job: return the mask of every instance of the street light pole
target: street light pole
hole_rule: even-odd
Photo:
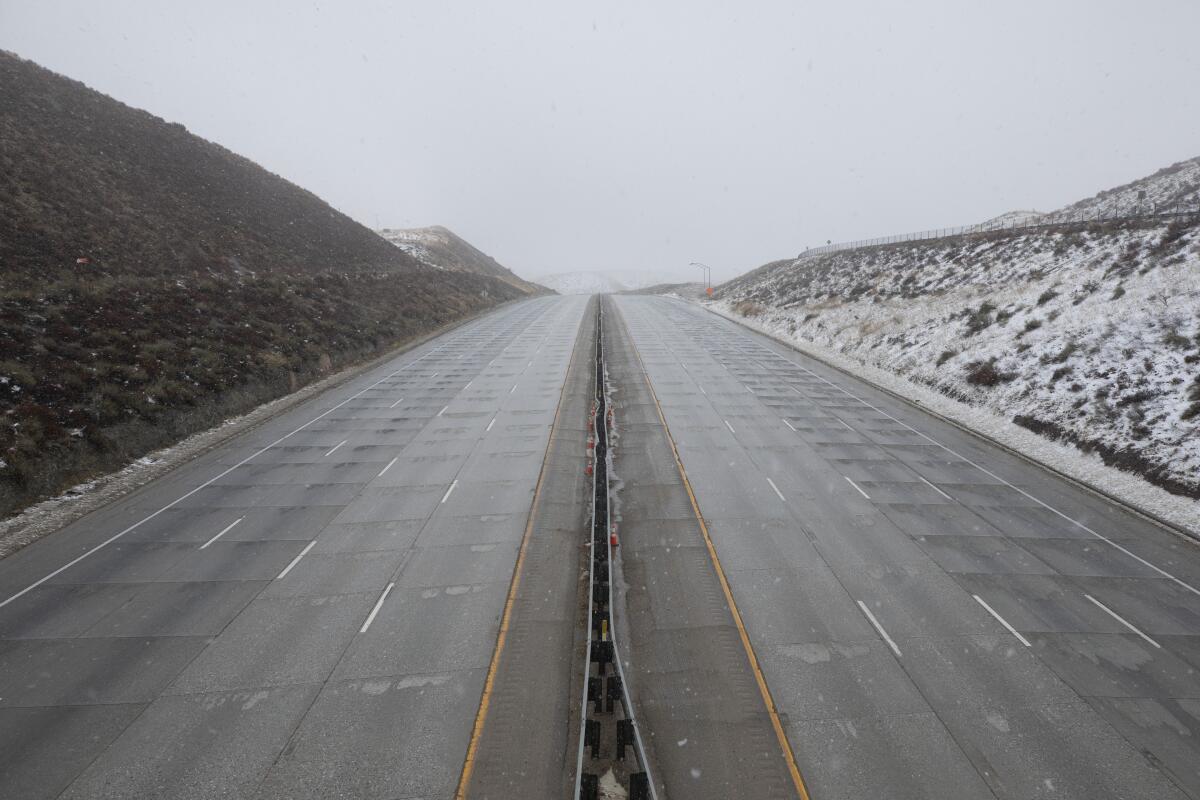
[[[699,262],[692,262],[688,265],[701,268],[704,272],[705,278],[705,288],[706,294],[711,296],[712,292],[711,277],[711,269],[709,266]]]

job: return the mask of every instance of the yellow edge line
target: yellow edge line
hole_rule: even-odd
[[[673,453],[676,464],[701,530],[704,540],[752,670],[784,757],[795,788],[802,800],[810,800],[810,796],[795,759],[794,754],[781,721],[774,701],[760,666],[741,615],[733,596],[725,573],[718,556],[674,440],[639,352],[635,344],[633,348]]]
[[[531,506],[530,516],[520,546],[502,616],[494,652],[491,659],[466,755],[455,794],[455,800],[465,800],[469,783],[472,776],[479,744],[490,706],[490,702],[499,661],[505,646],[512,610],[520,583],[523,564],[537,514],[538,502],[546,474],[546,467],[556,431],[566,389],[575,357],[575,348],[573,347],[560,395]],[[586,317],[586,313],[581,319],[580,327]]]

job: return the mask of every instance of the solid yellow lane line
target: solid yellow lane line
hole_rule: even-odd
[[[810,800],[810,796],[798,766],[775,704],[731,590],[724,570],[721,564],[674,440],[639,352],[634,344],[633,349],[671,447],[678,470],[703,536],[704,541],[738,632],[778,741],[781,747],[788,770],[797,793],[802,800]]]
[[[550,450],[553,445],[563,401],[575,358],[575,348],[573,347],[552,425],[549,439],[536,485],[529,518],[522,538],[503,612],[494,652],[490,661],[480,702],[455,795],[455,800],[465,800],[469,783],[473,773],[480,740],[487,717],[499,662],[505,646],[515,599],[520,585],[523,565],[537,514],[538,503],[546,475]],[[580,324],[589,317],[585,312]]]

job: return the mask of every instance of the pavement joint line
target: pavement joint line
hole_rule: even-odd
[[[953,501],[954,498],[934,484],[922,476],[918,476],[918,478],[927,485],[935,490],[945,498]]]
[[[206,549],[207,547],[215,542],[241,522],[244,518],[244,516],[235,520],[198,548],[201,550]]]
[[[986,602],[977,594],[972,594],[973,598],[1026,647],[1031,647],[1031,643]]]
[[[849,477],[847,476],[843,476],[846,481],[853,487],[866,499],[870,500],[870,496]]]
[[[401,404],[402,403],[404,398],[402,397],[398,399],[388,408],[394,408]]]
[[[848,430],[855,432],[855,429],[844,421],[839,418],[836,420],[844,427]]]
[[[360,629],[359,633],[366,633],[382,606],[384,602],[395,585],[395,582],[390,582],[383,591]]]
[[[1093,597],[1091,594],[1085,593],[1084,596],[1090,601],[1133,632],[1156,648],[1161,649],[1161,645],[1145,633],[1136,627],[1100,601]]]
[[[784,496],[770,477],[765,478],[781,501],[787,502]]]
[[[284,578],[299,562],[312,548],[317,541],[314,539],[290,562],[276,578],[276,580],[280,580]]]
[[[455,478],[447,490],[440,502],[440,504],[445,504],[449,497],[456,487],[459,479]]]
[[[0,609],[48,581],[154,518],[204,489],[299,432],[404,371],[427,357],[449,345],[449,341],[436,347],[425,355],[407,363],[371,384],[346,398],[340,402],[265,446],[143,518],[86,551],[57,569],[0,602]]]
[[[699,525],[710,558],[748,660],[758,688],[764,703],[793,784],[801,800],[811,800],[806,784],[800,771],[777,708],[756,654],[709,531],[700,509],[672,434],[636,343],[632,348],[642,370],[644,380],[652,398],[672,452],[695,517]]]
[[[884,628],[879,622],[866,604],[861,600],[856,600],[858,605],[873,626],[889,646],[898,658],[901,657],[901,651]]]
[[[734,429],[730,423],[726,420],[723,419],[724,425],[728,428],[731,433],[736,435],[736,433]]]
[[[323,457],[327,457],[346,444],[348,440],[343,440],[326,452]]]
[[[377,478],[383,476],[391,467],[397,463],[399,456],[395,457],[378,473]]]

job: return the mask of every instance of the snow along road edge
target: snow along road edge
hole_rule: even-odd
[[[1106,499],[1119,504],[1178,535],[1200,543],[1200,501],[1172,494],[1131,473],[1108,466],[1097,455],[1085,453],[1070,445],[1054,441],[1028,430],[995,413],[963,403],[877,366],[860,362],[836,351],[738,315],[720,301],[696,304],[707,311],[756,332],[913,405],[925,412],[996,445],[1007,452],[1048,470]],[[676,296],[681,302],[693,302]]]

